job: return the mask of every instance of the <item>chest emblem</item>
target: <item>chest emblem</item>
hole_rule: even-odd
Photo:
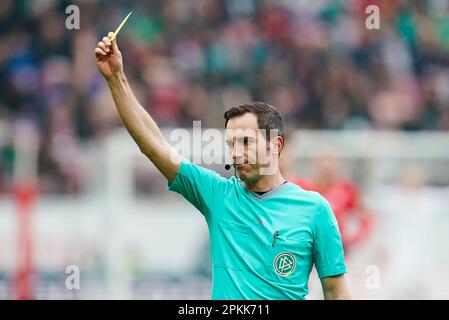
[[[286,277],[290,275],[295,270],[296,266],[296,260],[293,254],[286,252],[282,252],[277,255],[274,260],[273,265],[274,268],[277,273],[281,276]]]

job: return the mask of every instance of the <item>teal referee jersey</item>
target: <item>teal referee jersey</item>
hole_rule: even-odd
[[[314,263],[320,278],[344,274],[346,269],[342,244],[336,219],[327,201],[319,193],[302,190],[298,185],[287,182],[262,195],[252,192],[234,177],[227,179],[213,171],[193,164],[184,159],[174,180],[168,184],[168,189],[180,193],[204,215],[209,229],[212,265],[212,299],[304,299],[308,293],[308,285],[309,275]]]

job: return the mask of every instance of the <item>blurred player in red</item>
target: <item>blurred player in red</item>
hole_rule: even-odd
[[[289,150],[284,150],[285,152],[281,157],[281,170],[290,182],[295,183],[304,189],[319,192],[330,204],[338,221],[343,244],[346,255],[354,246],[363,242],[369,235],[372,228],[372,215],[363,202],[359,188],[356,184],[349,180],[344,178],[339,175],[339,167],[337,158],[330,154],[324,154],[313,161],[314,172],[313,179],[305,179],[293,173],[292,166],[293,161],[292,156]],[[355,230],[350,230],[353,225],[355,226]]]

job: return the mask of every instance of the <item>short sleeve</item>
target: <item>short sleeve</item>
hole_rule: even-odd
[[[181,165],[175,178],[171,183],[168,183],[167,189],[176,192],[180,194],[193,205],[208,219],[213,205],[216,204],[217,199],[224,199],[228,180],[214,171],[202,167],[191,163],[183,157]]]
[[[333,212],[328,202],[324,198],[320,196],[321,204],[318,208],[314,221],[314,234],[313,257],[319,277],[322,278],[339,275],[343,274],[347,272],[344,257],[343,247],[337,221]]]

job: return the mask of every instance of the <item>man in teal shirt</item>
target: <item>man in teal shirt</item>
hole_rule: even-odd
[[[180,193],[203,214],[209,227],[213,273],[213,282],[212,299],[304,299],[308,292],[308,279],[314,262],[320,278],[324,278],[344,274],[346,271],[338,228],[333,213],[327,202],[318,193],[305,191],[296,185],[288,182],[284,183],[261,195],[248,189],[234,177],[226,179],[211,171],[184,160],[174,181],[169,184],[169,189]]]
[[[215,172],[191,163],[175,152],[164,138],[155,122],[136,99],[123,72],[122,57],[116,42],[104,37],[95,50],[97,66],[107,81],[120,117],[140,149],[155,165],[168,180],[168,188],[181,194],[203,214],[209,227],[213,273],[212,299],[304,299],[308,292],[309,275],[314,263],[321,280],[325,299],[346,299],[350,298],[344,275],[346,271],[340,235],[335,217],[327,201],[317,193],[306,191],[284,179],[278,167],[277,160],[284,144],[284,127],[282,117],[274,107],[262,102],[254,102],[231,108],[225,114],[227,134],[226,140],[232,152],[232,162],[236,176],[226,180]]]

